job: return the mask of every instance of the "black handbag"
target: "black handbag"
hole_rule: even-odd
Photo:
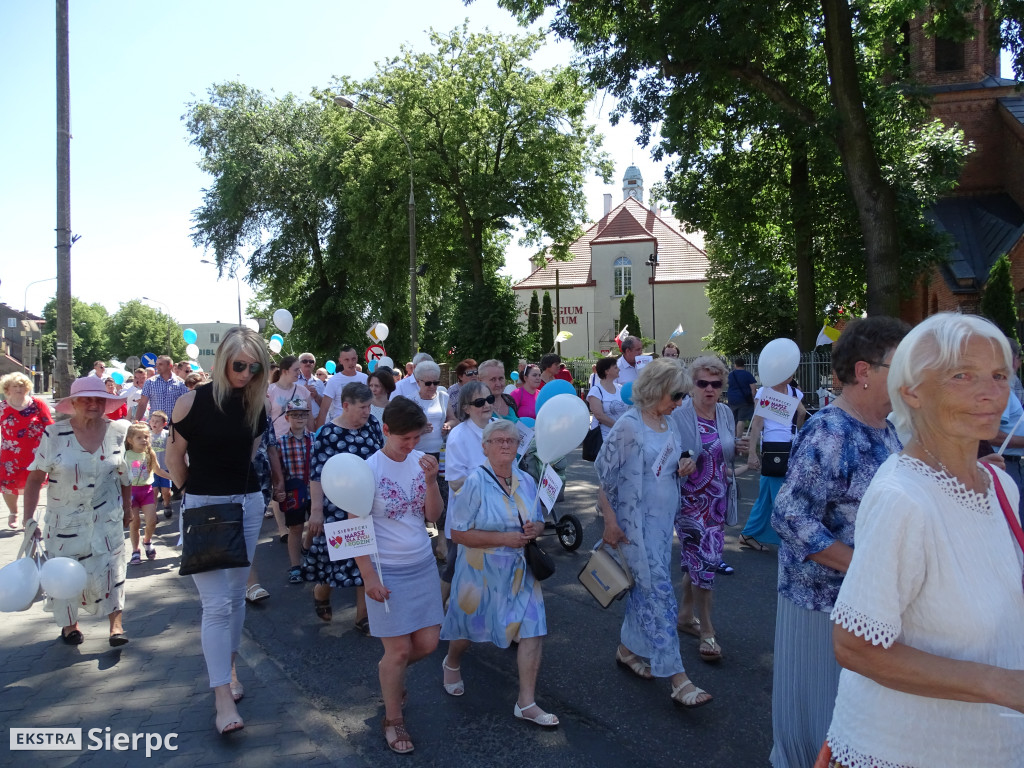
[[[534,540],[526,543],[523,549],[527,566],[537,582],[545,580],[554,574],[556,568],[553,558],[547,553]],[[495,475],[485,466],[485,471],[493,478],[502,492],[508,495]],[[522,526],[524,522],[517,510],[517,515]]]
[[[599,424],[588,432],[582,443],[582,459],[592,462],[596,460],[598,454],[603,444],[602,430]]]
[[[761,475],[768,477],[782,477],[786,475],[792,442],[781,442],[765,442],[762,444]]]
[[[185,509],[182,516],[182,536],[183,542],[179,572],[182,576],[216,570],[249,566],[244,534],[243,519],[244,509],[242,503],[220,503]]]

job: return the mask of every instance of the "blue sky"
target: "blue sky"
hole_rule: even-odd
[[[191,212],[201,204],[202,190],[211,180],[196,167],[198,152],[187,143],[182,117],[190,100],[203,99],[210,84],[235,79],[266,92],[308,94],[311,88],[329,86],[332,75],[370,76],[377,62],[396,54],[403,43],[426,50],[426,29],[450,30],[468,18],[471,30],[518,31],[510,15],[488,0],[479,0],[467,8],[460,0],[383,0],[377,3],[249,0],[185,0],[165,4],[122,0],[70,0],[72,232],[82,236],[72,251],[72,294],[88,302],[101,302],[112,313],[123,302],[146,295],[164,303],[181,323],[232,321],[236,314],[235,280],[227,277],[217,282],[215,268],[199,262],[213,257],[190,244]],[[28,283],[55,276],[55,4],[32,0],[0,1],[0,69],[4,74],[0,89],[6,119],[0,122],[0,228],[0,300],[38,312],[55,291],[56,282]],[[606,187],[596,178],[586,188],[590,217],[600,217],[604,191],[621,200],[621,176],[631,161],[641,169],[647,188],[663,177],[663,165],[652,162],[649,151],[635,146],[638,130],[626,121],[613,129],[606,121],[613,102],[597,99],[590,116],[606,137],[605,145],[615,164],[614,184]],[[569,62],[571,46],[552,41],[534,60],[539,69]],[[516,278],[528,273],[525,253],[510,252],[508,270]],[[251,294],[243,282],[243,302]]]

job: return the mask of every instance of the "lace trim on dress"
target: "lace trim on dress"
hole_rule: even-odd
[[[872,618],[841,601],[837,601],[830,614],[830,620],[857,636],[869,641],[874,645],[880,645],[888,650],[900,635],[900,628],[892,624]]]
[[[959,480],[943,471],[937,470],[920,460],[905,454],[901,454],[900,461],[919,474],[935,481],[944,494],[959,505],[968,510],[983,515],[989,516],[993,514],[990,498],[992,490],[992,484],[986,472],[984,477],[989,489],[983,493],[970,490]]]
[[[830,731],[827,736],[827,740],[832,753],[832,759],[846,768],[920,768],[910,764],[893,762],[864,754],[840,743],[836,743],[834,734]]]

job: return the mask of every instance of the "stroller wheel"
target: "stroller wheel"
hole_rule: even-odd
[[[559,542],[566,551],[572,552],[579,548],[582,542],[583,533],[581,524],[578,518],[571,514],[566,514],[560,519],[556,525],[556,530]]]

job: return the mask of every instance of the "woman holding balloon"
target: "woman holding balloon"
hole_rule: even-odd
[[[84,638],[78,624],[79,611],[107,614],[109,621],[109,645],[116,647],[128,643],[122,623],[127,565],[123,530],[131,516],[131,493],[127,476],[119,477],[118,468],[124,453],[124,441],[128,424],[124,421],[111,422],[104,415],[124,405],[124,399],[109,393],[100,378],[90,375],[73,381],[70,395],[56,406],[57,412],[71,415],[71,419],[46,426],[31,465],[25,487],[24,511],[26,523],[34,517],[43,480],[49,475],[47,508],[41,535],[48,557],[71,557],[84,566],[87,576],[85,588],[71,599],[47,599],[46,606],[62,629],[60,638],[69,645],[81,644]]]
[[[415,449],[428,424],[427,417],[418,404],[399,395],[385,409],[383,432],[386,439],[383,447],[366,461],[374,477],[371,514],[377,543],[377,554],[355,557],[365,584],[370,633],[382,641],[385,652],[378,666],[385,711],[382,727],[388,747],[399,754],[411,752],[415,747],[405,726],[402,710],[406,692],[405,677],[408,666],[430,655],[437,647],[443,613],[439,576],[424,523],[439,520],[443,509],[441,492],[438,486],[438,463],[434,457]]]
[[[384,436],[377,418],[371,414],[372,393],[367,385],[356,382],[346,384],[341,393],[342,410],[338,416],[323,426],[316,436],[313,446],[310,479],[311,507],[309,530],[313,538],[305,562],[305,579],[316,582],[313,591],[315,613],[322,621],[331,622],[333,615],[330,598],[332,587],[356,588],[356,611],[355,628],[364,635],[369,633],[363,577],[354,559],[331,560],[327,541],[323,529],[324,523],[339,522],[349,518],[348,504],[344,508],[324,492],[324,485],[330,486],[334,478],[324,478],[329,460],[338,454],[353,454],[365,460],[375,454],[384,444]]]
[[[615,422],[595,462],[600,485],[599,504],[604,517],[603,543],[620,550],[634,576],[635,584],[628,594],[616,662],[643,679],[670,677],[672,700],[688,709],[709,703],[713,698],[689,680],[681,659],[676,629],[678,606],[671,579],[671,554],[674,516],[680,505],[679,475],[692,474],[696,465],[690,457],[683,458],[680,438],[669,417],[692,387],[689,375],[678,360],[660,357],[643,368],[632,388],[633,406]]]

